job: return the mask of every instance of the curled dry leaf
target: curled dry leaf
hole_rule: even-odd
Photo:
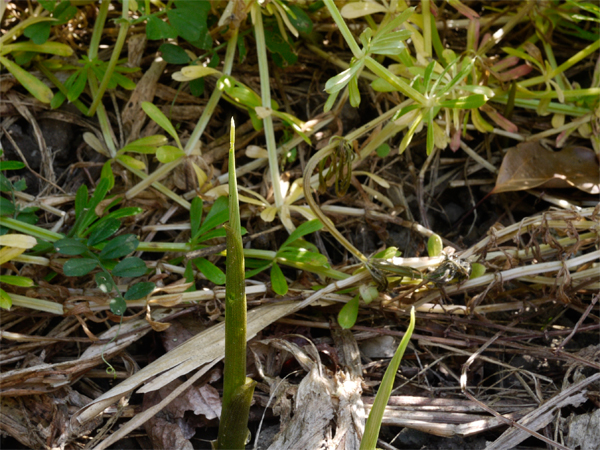
[[[599,178],[600,170],[598,160],[593,150],[583,147],[570,147],[557,152],[546,150],[539,142],[528,142],[520,144],[515,148],[509,149],[501,165],[494,192],[497,193],[529,189],[542,186],[546,188],[555,188],[574,187],[591,194],[600,194],[600,182]]]

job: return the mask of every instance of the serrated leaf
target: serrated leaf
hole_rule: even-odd
[[[148,102],[142,102],[141,106],[144,111],[147,115],[170,135],[177,143],[180,148],[181,146],[180,140],[174,127],[167,117],[162,113],[159,108],[152,103]]]
[[[136,284],[135,284],[128,290],[124,296],[125,300],[137,300],[146,297],[154,291],[155,287],[155,283],[149,282],[141,282]]]
[[[206,259],[204,258],[197,258],[193,260],[194,264],[197,268],[207,279],[215,284],[219,285],[223,285],[226,281],[226,277],[222,270]]]
[[[112,274],[116,276],[132,278],[133,277],[139,277],[145,275],[147,271],[147,267],[144,261],[137,257],[128,257],[119,262],[112,270]]]
[[[82,254],[88,250],[88,247],[82,242],[76,239],[70,238],[65,238],[54,242],[54,247],[56,251],[62,254],[72,256],[77,256]]]
[[[139,242],[136,236],[132,234],[126,234],[117,237],[107,243],[107,244],[100,253],[99,257],[103,259],[114,259],[122,257],[136,250],[139,244]]]
[[[121,225],[120,221],[114,218],[110,218],[94,229],[90,236],[88,240],[88,246],[92,247],[104,241],[116,233]]]
[[[95,259],[87,258],[74,258],[67,261],[63,266],[63,271],[66,276],[82,276],[86,275],[90,272],[97,266],[97,262]]]
[[[279,295],[285,295],[288,291],[288,285],[284,275],[281,269],[278,264],[274,263],[271,269],[271,282],[272,288],[275,293]]]
[[[359,296],[357,295],[344,305],[338,314],[338,324],[344,329],[348,329],[352,328],[355,324],[358,316],[359,306]]]

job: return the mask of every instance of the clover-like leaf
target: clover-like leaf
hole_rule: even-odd
[[[117,264],[112,271],[113,275],[121,277],[137,277],[145,275],[147,267],[144,261],[138,257],[129,257],[124,259]]]
[[[126,234],[117,237],[108,242],[99,255],[100,258],[105,259],[114,259],[122,257],[136,250],[139,244],[139,241],[135,235],[131,234]]]
[[[66,276],[82,276],[86,275],[96,268],[97,264],[97,260],[90,258],[81,258],[75,259],[67,260],[63,266],[63,271]]]
[[[54,243],[54,247],[56,251],[62,254],[72,256],[77,256],[82,254],[88,250],[88,247],[84,243],[77,239],[69,238],[65,238],[59,240]]]

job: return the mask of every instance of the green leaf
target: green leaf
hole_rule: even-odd
[[[112,168],[112,162],[114,162],[110,159],[103,164],[101,172],[101,178],[105,178],[109,181],[109,185],[108,187],[110,191],[114,186],[115,182],[114,174]]]
[[[360,295],[363,300],[367,305],[369,304],[379,296],[379,292],[375,286],[371,285],[360,285],[359,288]]]
[[[356,61],[351,64],[350,67],[339,74],[331,78],[326,82],[325,89],[329,94],[333,94],[340,91],[345,87],[352,77],[355,77],[363,66],[365,62],[362,60],[357,62]]]
[[[381,36],[381,38],[376,38],[371,42],[370,51],[375,54],[384,55],[397,55],[402,52],[405,47],[404,40],[410,38],[411,32],[407,30],[400,31]]]
[[[209,2],[205,1],[175,1],[176,9],[172,9],[167,12],[167,15],[171,24],[181,37],[191,42],[199,40],[207,31],[207,17],[211,7]]]
[[[221,285],[225,284],[226,280],[225,275],[222,270],[206,259],[204,258],[195,258],[193,262],[199,271],[210,281],[217,285]]]
[[[147,19],[146,30],[146,35],[149,40],[174,39],[177,37],[177,31],[170,26],[170,25],[154,15],[152,15]]]
[[[92,247],[104,241],[110,237],[117,232],[121,225],[120,221],[116,219],[110,218],[94,229],[90,234],[88,241],[88,246]]]
[[[203,200],[199,197],[195,197],[191,203],[190,214],[191,236],[194,237],[200,228],[201,220],[203,212]]]
[[[181,149],[181,144],[179,138],[175,129],[169,120],[162,112],[159,108],[152,103],[148,102],[142,102],[142,108],[146,114],[162,128],[173,137]]]
[[[185,292],[196,292],[195,279],[193,270],[193,266],[191,261],[188,261],[185,268],[184,277],[187,283],[192,283],[192,285]]]
[[[427,244],[427,248],[429,257],[436,257],[442,254],[443,247],[443,243],[441,238],[438,234],[434,234],[429,237]]]
[[[35,44],[40,45],[46,42],[50,36],[51,22],[38,22],[27,27],[23,32],[24,35],[32,40]]]
[[[95,274],[94,278],[97,285],[100,290],[105,293],[109,293],[113,291],[113,284],[112,279],[107,272],[102,271]]]
[[[265,38],[265,43],[267,47],[272,53],[273,59],[278,66],[283,67],[282,58],[288,65],[292,65],[297,62],[298,56],[294,53],[292,48],[288,42],[283,38],[279,31],[278,26],[271,29],[265,28],[264,32]],[[277,60],[276,56],[279,56],[279,61]]]
[[[348,87],[349,97],[350,103],[352,107],[357,108],[360,104],[361,99],[360,94],[357,77],[354,77],[349,80]]]
[[[313,28],[313,22],[305,11],[294,4],[287,5],[291,11],[295,15],[295,19],[291,14],[288,14],[289,19],[292,24],[298,32],[308,34],[312,32]]]
[[[28,91],[38,100],[43,103],[49,104],[53,97],[52,91],[45,84],[30,73],[22,68],[18,65],[3,56],[0,56],[0,62],[16,79]]]
[[[82,184],[78,189],[76,194],[75,203],[75,214],[78,219],[83,213],[84,208],[87,206],[88,196],[88,190],[86,185]]]
[[[269,267],[271,263],[270,262],[264,263],[264,261],[259,261],[259,263],[263,264],[251,270],[245,272],[245,279],[249,279],[255,276],[259,273],[265,270]],[[250,260],[246,260],[246,265],[250,267]]]
[[[147,267],[144,261],[137,257],[129,257],[124,259],[117,264],[112,271],[113,275],[121,277],[137,277],[145,275],[147,271]]]
[[[0,215],[5,216],[7,216],[14,215],[15,211],[15,207],[13,203],[9,200],[3,197],[0,197]]]
[[[139,244],[139,242],[136,236],[132,234],[126,234],[117,237],[107,243],[107,244],[100,253],[99,257],[103,259],[114,259],[122,257],[136,250]]]
[[[284,275],[281,269],[278,264],[274,263],[271,269],[271,282],[272,288],[275,293],[279,295],[285,295],[288,291],[288,285]]]
[[[293,231],[283,244],[281,245],[280,249],[282,249],[291,243],[304,236],[312,233],[323,228],[323,224],[317,219],[316,219],[302,223],[297,229]]]
[[[88,250],[88,247],[84,243],[79,240],[71,238],[65,238],[54,242],[54,247],[56,251],[62,254],[72,256],[77,256],[82,254]]]
[[[3,283],[20,287],[31,287],[34,283],[32,279],[28,277],[9,275],[0,275],[0,284]]]
[[[387,368],[377,394],[367,421],[360,449],[362,450],[375,448],[376,446],[384,411],[389,399],[397,372],[402,358],[407,347],[415,327],[415,310],[412,306],[410,314],[410,323],[404,336]]]
[[[12,184],[8,178],[2,174],[0,172],[0,192],[6,192],[4,193],[10,192],[14,189]]]
[[[223,196],[218,198],[213,204],[204,221],[197,233],[198,236],[194,236],[194,239],[208,231],[222,224],[228,220],[229,211],[228,208],[228,198]]]
[[[10,296],[4,290],[0,288],[0,308],[8,310],[11,308],[12,304],[12,300]]]
[[[465,97],[462,97],[457,99],[445,100],[440,102],[439,106],[443,108],[450,108],[471,109],[478,108],[484,105],[487,101],[486,96],[479,94],[476,94]]]
[[[376,151],[377,155],[381,158],[384,158],[388,156],[391,150],[390,146],[386,143],[382,144],[376,149]]]
[[[137,300],[146,297],[154,291],[155,287],[155,283],[149,282],[141,282],[135,284],[128,290],[124,296],[125,300]]]
[[[187,53],[182,48],[178,46],[173,44],[165,43],[160,46],[158,50],[162,53],[162,57],[167,63],[174,64],[185,64],[190,63],[191,59]]]
[[[65,84],[68,88],[67,99],[71,102],[79,98],[84,90],[87,83],[88,74],[87,70],[83,69],[73,74],[73,80],[68,87],[66,83]]]
[[[0,171],[11,170],[18,170],[22,169],[26,166],[23,162],[17,161],[0,161]]]
[[[486,273],[486,268],[483,264],[477,263],[472,263],[471,266],[471,272],[469,276],[469,279],[473,279],[482,276]]]
[[[97,265],[97,260],[89,258],[80,258],[76,259],[74,258],[65,262],[63,266],[63,271],[66,276],[82,276],[86,275],[94,269]]]
[[[120,219],[120,218],[133,216],[139,214],[144,211],[140,208],[136,207],[127,207],[125,208],[121,208],[108,214],[88,228],[84,234],[85,235],[93,233],[98,227],[103,226],[104,223],[112,219]]]
[[[120,297],[117,297],[110,300],[110,308],[112,313],[119,316],[123,315],[126,310],[127,306],[127,305],[124,299]]]
[[[338,314],[338,324],[344,329],[348,329],[352,328],[355,324],[358,316],[359,306],[359,296],[357,295],[344,305]]]
[[[160,162],[165,164],[171,162],[175,161],[186,155],[182,150],[178,148],[173,146],[165,145],[157,148],[156,153],[156,157]]]

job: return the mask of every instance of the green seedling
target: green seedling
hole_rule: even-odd
[[[251,253],[245,252],[255,257],[246,260],[246,264],[253,269],[246,272],[246,278],[250,278],[271,267],[270,277],[273,291],[277,294],[284,295],[288,292],[288,285],[280,266],[282,264],[315,273],[329,274],[330,266],[325,256],[321,255],[314,245],[301,238],[304,236],[319,230],[323,227],[322,223],[318,220],[313,220],[304,223],[294,230],[273,256],[267,262],[255,258],[260,254],[256,251]]]
[[[197,197],[192,200],[190,212],[191,233],[190,244],[190,249],[194,251],[204,247],[203,243],[211,239],[225,237],[227,231],[223,228],[217,228],[228,220],[229,216],[229,209],[226,197],[220,197],[216,200],[203,221],[201,221],[203,212],[203,203],[201,198]],[[223,285],[226,281],[226,277],[222,270],[207,259],[202,257],[198,257],[187,262],[186,267],[186,278],[189,283],[193,281],[193,265],[210,281],[218,285]]]
[[[375,450],[386,405],[389,400],[393,386],[396,374],[415,327],[415,310],[412,306],[410,313],[410,322],[405,334],[387,368],[376,396],[365,426],[365,430],[360,447],[361,450]]]
[[[97,269],[101,269],[94,276],[98,288],[109,295],[115,291],[116,298],[110,301],[110,310],[117,315],[123,315],[127,307],[126,300],[135,300],[148,296],[154,289],[154,283],[142,282],[132,285],[123,297],[111,276],[130,278],[140,277],[147,273],[147,266],[139,257],[125,257],[137,249],[139,242],[135,235],[125,234],[112,238],[122,226],[119,219],[141,213],[142,209],[132,207],[119,209],[99,218],[95,210],[108,194],[109,180],[102,178],[93,195],[88,199],[87,188],[84,184],[78,190],[75,201],[75,212],[76,220],[68,237],[54,241],[55,250],[64,255],[82,257],[68,259],[63,266],[63,271],[66,276],[82,277]],[[106,209],[116,206],[120,200],[116,199]]]
[[[227,266],[225,328],[225,360],[222,411],[216,449],[244,449],[249,433],[247,428],[250,406],[256,382],[246,377],[246,303],[243,248],[238,198],[237,197],[237,182],[235,174],[235,124],[232,118],[230,136],[229,165],[229,186],[232,188],[229,195],[229,222],[226,227],[227,239]]]

